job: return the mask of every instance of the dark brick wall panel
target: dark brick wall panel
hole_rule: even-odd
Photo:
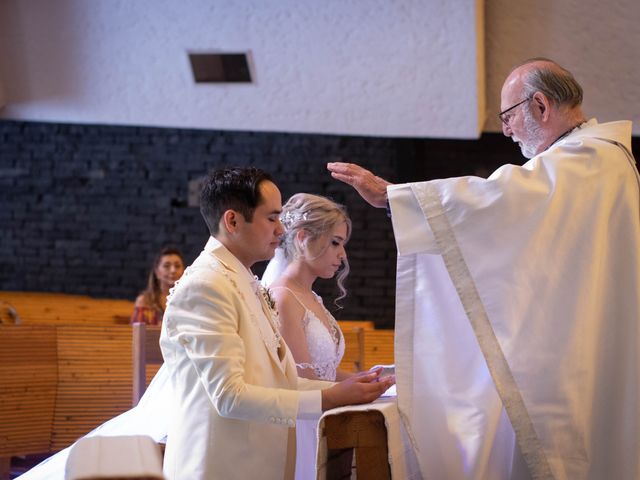
[[[486,176],[503,163],[522,162],[516,146],[498,134],[487,134],[477,141],[400,139],[302,134],[261,133],[0,121],[0,290],[48,291],[133,299],[144,285],[151,258],[161,246],[170,243],[182,249],[189,263],[198,255],[208,236],[197,208],[188,206],[188,183],[215,167],[253,165],[270,171],[282,189],[284,199],[299,191],[324,194],[347,205],[353,219],[354,231],[348,249],[352,272],[347,283],[349,294],[337,316],[344,319],[373,319],[379,327],[393,327],[396,253],[391,225],[384,212],[367,206],[351,189],[331,179],[324,168],[327,161],[342,160],[357,163],[394,182],[473,174]],[[318,292],[326,298],[336,295],[332,281],[318,281]],[[255,271],[260,275],[265,265],[257,265]]]

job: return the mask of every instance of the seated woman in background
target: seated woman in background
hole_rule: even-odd
[[[299,375],[306,378],[339,381],[353,375],[348,372],[337,370],[345,349],[343,335],[335,319],[325,306],[322,300],[312,289],[314,282],[319,278],[329,279],[335,276],[340,294],[334,303],[339,306],[338,302],[347,295],[343,283],[350,270],[344,246],[351,235],[351,221],[344,207],[324,197],[300,192],[292,196],[283,207],[281,218],[285,231],[275,256],[268,266],[262,282],[269,287],[276,303],[281,325],[281,332],[296,362]]]
[[[164,247],[156,256],[152,265],[148,278],[147,287],[137,297],[135,303],[135,307],[131,317],[131,323],[144,323],[150,325],[157,325],[161,324],[164,311],[166,307],[166,301],[169,291],[183,274],[185,267],[183,258],[180,252],[174,247]]]

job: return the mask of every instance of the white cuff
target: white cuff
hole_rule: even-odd
[[[299,399],[297,417],[299,419],[310,419],[319,418],[322,413],[322,401],[321,390],[309,390],[305,391],[299,391]]]

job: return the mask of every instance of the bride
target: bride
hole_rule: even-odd
[[[312,290],[313,284],[317,278],[331,278],[335,276],[340,294],[335,303],[347,296],[343,283],[350,270],[344,246],[351,235],[351,222],[344,207],[324,197],[305,193],[299,193],[291,197],[284,206],[281,218],[285,231],[281,239],[281,244],[266,270],[262,281],[270,290],[274,298],[279,315],[281,332],[297,364],[299,376],[314,379],[340,381],[352,375],[337,369],[344,353],[344,338],[335,319],[325,306],[321,298]]]
[[[284,206],[281,220],[285,228],[281,246],[265,272],[263,283],[269,287],[276,302],[280,317],[282,334],[296,361],[300,376],[330,380],[342,380],[350,374],[336,370],[344,353],[344,339],[336,321],[323,304],[322,299],[311,290],[316,278],[330,278],[337,274],[337,284],[341,293],[336,302],[346,295],[343,282],[349,270],[344,247],[351,233],[351,222],[344,208],[324,197],[303,193],[294,195]],[[137,406],[94,429],[86,436],[149,435],[157,442],[163,441],[166,436],[170,414],[171,385],[163,365],[157,373]],[[18,478],[22,480],[52,480],[64,478],[66,460],[71,446],[44,461]],[[315,452],[314,421],[298,421],[298,452]],[[315,477],[315,465],[296,465],[296,478]]]
[[[276,303],[282,336],[290,349],[298,369],[298,375],[306,378],[336,381],[345,379],[352,374],[337,369],[344,353],[344,337],[335,319],[325,306],[322,300],[312,289],[314,282],[319,278],[335,278],[340,294],[335,301],[336,305],[347,295],[343,283],[349,272],[345,245],[351,235],[351,222],[344,207],[324,197],[305,193],[299,193],[292,196],[283,207],[281,221],[285,229],[280,245],[264,273],[262,283],[268,287]],[[316,458],[317,420],[298,420],[296,426],[296,444],[298,458]],[[296,461],[296,479],[315,478],[315,463]]]

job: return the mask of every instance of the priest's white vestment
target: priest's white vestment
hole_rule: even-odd
[[[388,191],[398,252],[396,335],[396,369],[399,407],[413,438],[423,477],[437,479],[530,479],[524,452],[537,449],[554,479],[640,479],[640,256],[640,225],[638,176],[631,153],[631,122],[598,123],[592,119],[522,166],[504,165],[487,178],[463,177],[391,186]],[[484,344],[492,356],[503,359],[508,368],[492,375],[471,322],[481,317],[488,321],[499,347]],[[515,425],[529,426],[534,435],[516,439]],[[505,383],[507,393],[515,393],[502,403],[495,379]],[[509,404],[514,412],[513,427],[504,405]]]

